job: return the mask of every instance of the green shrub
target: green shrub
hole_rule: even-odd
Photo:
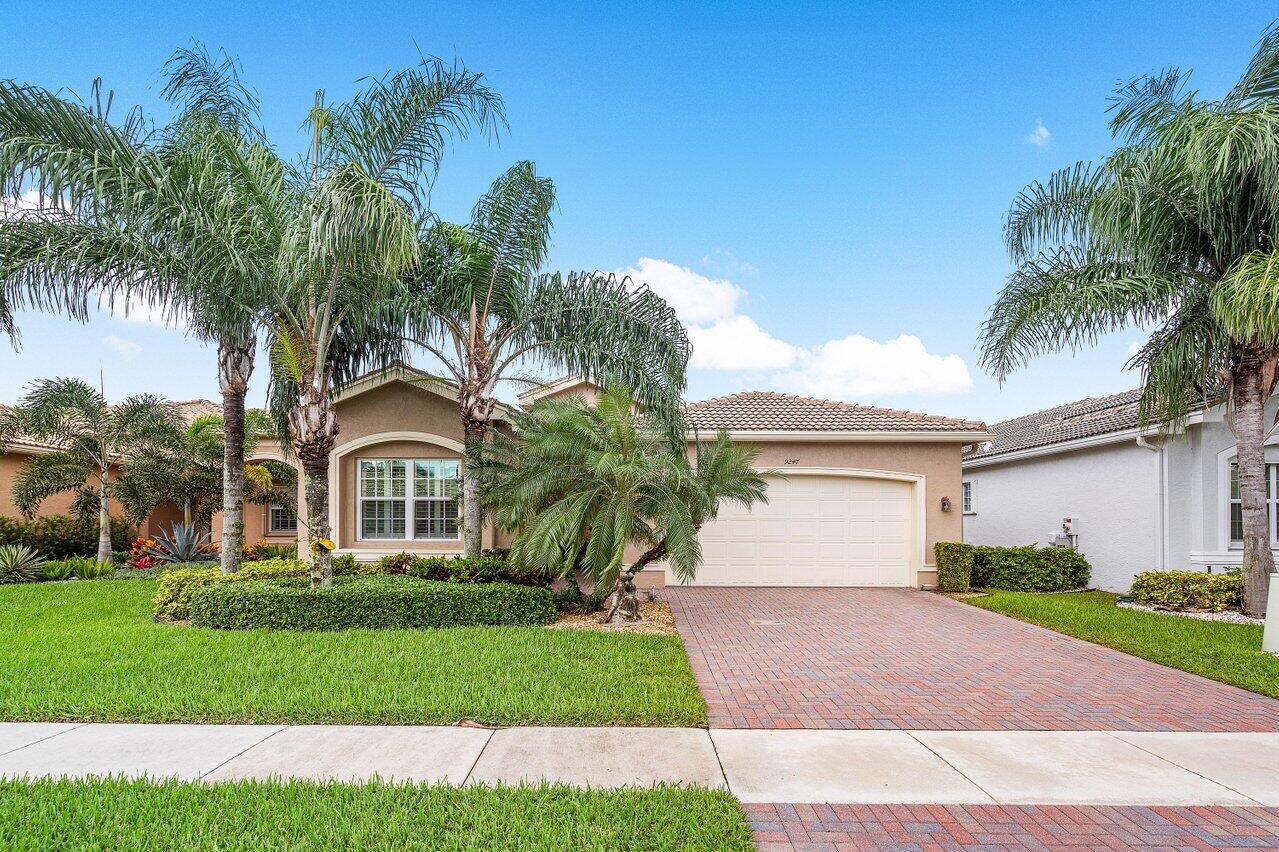
[[[63,560],[47,561],[43,566],[41,579],[47,581],[64,581],[72,579],[75,575],[75,566],[67,561]]]
[[[243,563],[238,572],[224,575],[218,567],[209,568],[200,563],[184,566],[170,566],[170,570],[160,576],[157,582],[157,592],[153,599],[153,611],[157,620],[176,621],[189,619],[191,599],[196,590],[204,586],[232,582],[306,576],[308,569],[304,563],[294,560],[265,560],[258,562]]]
[[[74,570],[76,578],[82,580],[95,580],[110,575],[114,570],[114,565],[110,563],[102,563],[93,558],[85,557],[75,557],[67,561],[74,564]]]
[[[360,629],[415,629],[494,625],[543,625],[555,620],[556,612],[550,591],[504,583],[465,584],[424,580],[407,576],[357,576],[336,578],[332,587],[312,589],[306,581],[289,579],[247,583],[217,583],[197,588],[190,602],[191,626],[219,629],[331,630]]]
[[[335,576],[340,576],[360,573],[359,569],[360,565],[352,554],[347,553],[333,557],[332,562],[332,569]]]
[[[939,592],[969,592],[973,565],[973,546],[960,542],[937,542],[934,547],[935,562],[937,569]]]
[[[53,515],[40,516],[29,521],[0,515],[0,544],[17,544],[24,545],[52,560],[58,560],[73,556],[93,556],[97,554],[98,540],[97,518],[81,519],[65,515]],[[127,553],[134,536],[132,528],[123,519],[111,518],[111,535],[113,548]]]
[[[1086,559],[1074,549],[1053,547],[1038,548],[1034,546],[1002,547],[974,546],[971,585],[978,588],[1031,592],[1057,592],[1085,588],[1089,582],[1091,569]]]
[[[1196,609],[1218,612],[1241,603],[1243,586],[1241,574],[1229,573],[1212,574],[1198,571],[1153,571],[1140,573],[1133,580],[1130,595],[1138,603],[1174,610]]]
[[[45,559],[28,546],[16,544],[0,545],[0,584],[35,582],[41,580]]]

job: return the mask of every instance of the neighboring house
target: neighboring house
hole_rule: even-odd
[[[962,445],[992,437],[983,423],[767,392],[747,392],[689,404],[685,411],[694,430],[689,442],[726,428],[733,440],[760,448],[759,468],[769,474],[768,502],[748,511],[727,503],[699,535],[704,556],[695,583],[700,585],[817,586],[913,586],[934,584],[933,545],[939,540],[961,540],[963,519],[958,506]],[[522,405],[541,397],[578,393],[594,399],[595,387],[581,379],[568,379],[520,397]],[[676,581],[661,568],[646,571],[638,580],[646,586]],[[943,497],[954,503],[950,511],[942,510]]]
[[[759,468],[769,476],[768,502],[748,511],[729,504],[700,533],[704,558],[695,583],[708,585],[913,586],[934,584],[933,544],[963,538],[963,516],[960,510],[961,448],[993,437],[983,423],[767,392],[749,392],[688,404],[686,412],[693,429],[689,443],[726,428],[734,440],[760,448]],[[358,380],[336,397],[335,408],[340,431],[330,467],[330,496],[336,551],[367,561],[398,552],[447,555],[462,553],[458,482],[465,452],[455,388],[411,368],[403,367]],[[305,502],[298,500],[300,518],[284,507],[246,506],[246,541],[297,542],[307,551]],[[598,387],[580,378],[566,378],[520,396],[523,406],[544,397],[576,394],[593,401]],[[248,461],[274,460],[296,465],[276,442],[263,441]],[[650,587],[675,581],[660,564],[642,573],[637,582]],[[484,547],[507,546],[511,537],[490,527],[483,534]],[[145,529],[153,532],[161,515],[169,522],[174,507],[161,507]],[[497,427],[504,429],[509,409],[499,407]],[[220,516],[214,517],[214,540],[220,536]],[[197,400],[183,408],[214,404]]]
[[[1139,390],[1098,398],[1089,398],[993,425],[994,441],[976,443],[964,454],[963,499],[965,541],[977,544],[998,545],[1047,544],[1061,531],[1064,518],[1071,518],[1075,544],[1093,566],[1093,586],[1116,591],[1127,591],[1135,573],[1158,569],[1220,570],[1241,564],[1241,517],[1234,477],[1235,443],[1220,405],[1194,411],[1183,426],[1171,431],[1138,427]],[[1271,517],[1279,519],[1275,504],[1279,501],[1279,438],[1271,438],[1266,453],[1271,484]],[[1266,411],[1273,419],[1279,399],[1271,399]],[[1279,539],[1272,528],[1272,546],[1279,549]]]

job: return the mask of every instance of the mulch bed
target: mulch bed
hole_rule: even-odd
[[[606,612],[588,613],[561,613],[555,623],[547,625],[547,629],[576,629],[657,635],[676,635],[675,620],[668,603],[661,601],[641,601],[639,605],[643,621],[635,624],[623,625],[612,625],[600,623]]]

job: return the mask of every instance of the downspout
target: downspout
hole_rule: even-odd
[[[1167,570],[1166,525],[1167,507],[1166,467],[1167,463],[1165,447],[1162,443],[1158,445],[1151,443],[1147,436],[1139,432],[1135,441],[1138,446],[1156,453],[1157,481],[1156,497],[1157,507],[1157,564],[1160,570]]]

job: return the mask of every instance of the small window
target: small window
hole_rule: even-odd
[[[296,533],[298,528],[298,521],[296,513],[292,508],[277,504],[272,504],[268,511],[268,526],[267,530],[269,534],[287,534]]]
[[[963,514],[975,514],[975,503],[974,484],[971,480],[962,482],[961,506]]]

